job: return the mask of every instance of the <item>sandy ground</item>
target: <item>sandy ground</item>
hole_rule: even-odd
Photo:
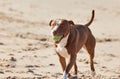
[[[120,0],[65,0],[0,0],[0,79],[59,79],[62,75],[62,70],[59,63],[57,56],[54,51],[53,44],[53,42],[50,35],[50,28],[48,24],[51,19],[62,18],[73,20],[76,23],[85,24],[89,19],[90,18],[92,9],[94,9],[96,12],[94,21],[90,27],[93,33],[97,40],[96,50],[94,62],[97,74],[95,79],[120,79]],[[78,55],[77,61],[78,69],[78,78],[81,79],[92,79],[89,72],[90,72],[89,63],[89,57],[85,50],[83,48]]]

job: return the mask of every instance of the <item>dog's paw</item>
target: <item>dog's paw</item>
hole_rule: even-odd
[[[94,77],[95,77],[96,73],[95,71],[91,71],[91,76]]]
[[[64,72],[62,78],[60,79],[67,79],[68,76],[69,75]]]
[[[60,79],[67,79],[67,76],[64,76]]]

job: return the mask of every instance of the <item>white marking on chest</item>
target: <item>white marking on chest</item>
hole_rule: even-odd
[[[61,40],[57,45],[56,50],[62,57],[66,58],[67,57],[68,59],[69,55],[67,49],[64,47],[66,46],[69,34]]]

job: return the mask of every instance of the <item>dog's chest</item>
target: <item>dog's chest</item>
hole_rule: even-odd
[[[68,57],[69,57],[69,55],[66,48],[60,44],[57,44],[57,48],[56,49],[57,53],[60,53],[58,54],[65,58]]]
[[[58,54],[65,58],[69,57],[69,54],[65,46],[66,46],[67,42],[68,36],[67,36],[61,40],[57,45],[56,49],[57,53],[60,53]]]

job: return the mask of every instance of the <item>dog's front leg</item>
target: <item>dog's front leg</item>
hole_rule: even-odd
[[[68,65],[67,65],[63,75],[62,78],[63,79],[67,79],[67,78],[69,74],[69,72],[74,64],[75,64],[76,58],[76,54],[72,55],[70,55],[70,57]]]
[[[65,58],[61,56],[57,53],[57,54],[59,58],[60,63],[62,67],[63,73],[65,70],[66,66],[66,62]]]
[[[57,53],[59,58],[60,63],[62,67],[63,73],[64,71],[62,79],[67,79],[67,77],[68,75],[64,72],[66,67],[66,62],[65,58],[61,56]]]

